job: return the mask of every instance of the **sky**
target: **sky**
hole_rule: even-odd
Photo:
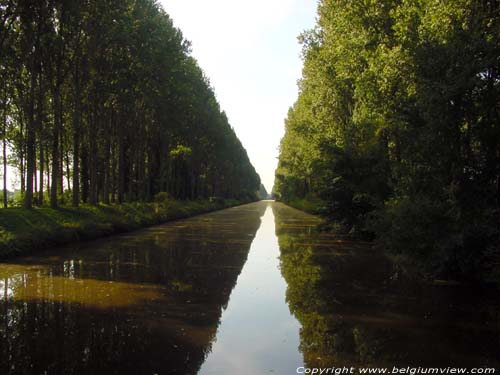
[[[315,23],[317,0],[161,0],[160,2],[173,20],[175,26],[181,29],[185,38],[192,42],[192,53],[205,73],[214,89],[221,107],[226,113],[238,137],[247,151],[250,159],[269,193],[272,189],[277,161],[279,144],[284,132],[284,123],[288,110],[294,103],[298,94],[297,81],[301,76],[302,62],[300,56],[301,47],[297,38],[303,31],[312,28]]]

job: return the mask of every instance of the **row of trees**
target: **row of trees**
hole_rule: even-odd
[[[304,62],[299,98],[289,113],[286,123],[286,133],[282,141],[274,191],[278,198],[289,201],[299,198],[320,199],[324,202],[324,213],[349,229],[375,234],[386,249],[411,260],[430,274],[477,276],[480,269],[499,261],[498,241],[500,220],[500,6],[495,0],[321,0],[316,28],[302,35]]]
[[[176,198],[189,199],[214,196],[237,198],[253,198],[261,182],[249,160],[247,154],[221,110],[208,80],[190,54],[190,46],[165,12],[154,0],[0,0],[0,115],[4,170],[4,205],[7,204],[6,168],[8,156],[19,171],[24,206],[43,205],[48,198],[52,208],[63,202],[77,206],[83,201],[91,204],[143,200],[150,200],[157,192],[167,192]]]

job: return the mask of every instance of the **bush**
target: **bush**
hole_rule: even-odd
[[[223,205],[224,203],[224,199],[220,197],[217,197],[213,196],[209,198],[209,202]]]
[[[162,211],[164,211],[170,208],[172,201],[170,194],[167,192],[159,192],[154,196],[155,208],[155,213],[158,214]]]
[[[454,201],[450,200],[437,200],[424,196],[418,196],[412,199],[408,198],[388,202],[383,210],[377,211],[371,218],[371,226],[378,235],[378,241],[390,254],[397,257],[405,263],[409,262],[418,267],[416,271],[428,276],[440,275],[451,272],[456,266],[457,250],[463,246],[464,240],[460,225],[460,218],[459,211]]]
[[[171,199],[170,194],[167,192],[158,192],[154,197],[154,202],[157,203],[162,204],[169,203],[169,202]]]

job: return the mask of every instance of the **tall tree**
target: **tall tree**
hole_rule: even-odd
[[[411,259],[431,274],[471,276],[487,266],[499,239],[499,178],[498,147],[500,143],[499,72],[499,2],[470,0],[448,1],[419,0],[415,2],[324,0],[319,3],[317,27],[301,36],[304,47],[304,66],[299,99],[290,111],[286,124],[286,133],[282,141],[274,191],[278,197],[286,201],[301,199],[322,199],[324,212],[329,218],[339,221],[349,230],[374,233],[387,249]]]

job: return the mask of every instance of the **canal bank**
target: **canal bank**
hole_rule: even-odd
[[[0,210],[0,259],[6,259],[25,254],[31,254],[52,247],[85,240],[91,240],[115,234],[127,232],[154,225],[240,205],[248,202],[218,199],[214,200],[182,201],[168,200],[152,203],[127,203],[119,205],[85,205],[78,208],[62,207],[57,209],[47,208],[40,208],[29,210],[18,208],[13,208]]]

